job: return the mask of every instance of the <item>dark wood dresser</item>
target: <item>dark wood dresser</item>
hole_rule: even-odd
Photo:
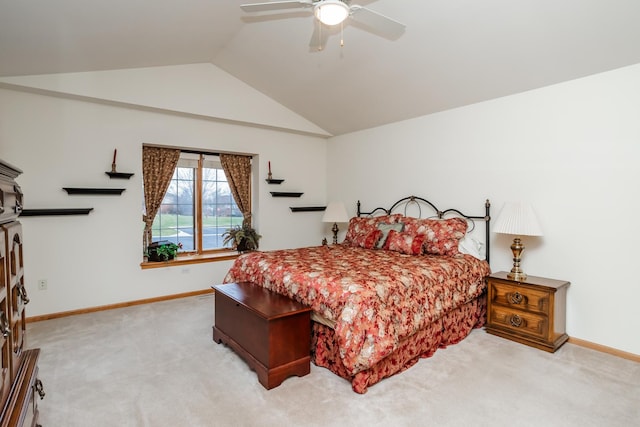
[[[254,284],[243,282],[212,286],[215,291],[215,324],[213,328],[213,339],[218,343],[225,343],[241,356],[257,374],[259,381],[265,388],[270,389],[279,385],[288,377],[293,375],[304,376],[310,372],[310,335],[311,329],[310,308],[287,297],[270,291]]]
[[[38,426],[38,408],[36,396],[44,397],[42,383],[37,379],[39,349],[27,350],[25,346],[25,334],[26,328],[25,307],[29,300],[25,286],[24,276],[22,227],[17,219],[22,210],[23,196],[20,187],[15,180],[22,171],[0,159],[0,320],[1,367],[0,376],[0,427],[29,426]]]

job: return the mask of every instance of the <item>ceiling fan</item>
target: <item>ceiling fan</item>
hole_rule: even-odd
[[[328,33],[322,34],[322,24],[331,27],[343,24],[348,18],[367,27],[377,34],[394,39],[400,36],[405,30],[405,25],[386,16],[365,7],[357,5],[351,5],[351,0],[299,0],[295,1],[278,1],[244,4],[240,6],[243,11],[252,13],[256,12],[277,11],[289,9],[312,9],[317,23],[309,45],[321,51]]]

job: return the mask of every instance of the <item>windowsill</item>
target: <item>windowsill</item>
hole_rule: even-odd
[[[234,259],[238,257],[239,253],[235,251],[225,251],[223,252],[217,252],[212,254],[192,255],[179,255],[173,260],[161,262],[155,262],[143,261],[140,265],[142,269],[170,267],[183,265],[203,263],[225,261]]]

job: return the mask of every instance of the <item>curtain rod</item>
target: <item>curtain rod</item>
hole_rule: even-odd
[[[218,156],[221,154],[227,154],[240,155],[252,158],[256,155],[254,154],[241,153],[233,152],[222,152],[224,153],[217,152],[213,152],[201,149],[187,148],[176,146],[161,145],[151,144],[143,144],[143,146],[162,148],[168,148],[177,149],[184,153],[197,154],[202,154]]]

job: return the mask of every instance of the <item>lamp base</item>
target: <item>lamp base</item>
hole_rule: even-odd
[[[526,280],[527,276],[520,268],[521,255],[525,248],[521,241],[520,237],[516,237],[510,247],[512,251],[513,255],[513,267],[507,275],[509,279],[518,281],[522,280]]]
[[[332,242],[334,245],[337,244],[337,235],[339,230],[337,224],[338,223],[334,223],[332,228],[333,236],[333,240]]]
[[[521,272],[514,272],[512,271],[507,274],[507,277],[512,280],[519,281],[524,281],[527,279],[527,275],[525,273]]]

